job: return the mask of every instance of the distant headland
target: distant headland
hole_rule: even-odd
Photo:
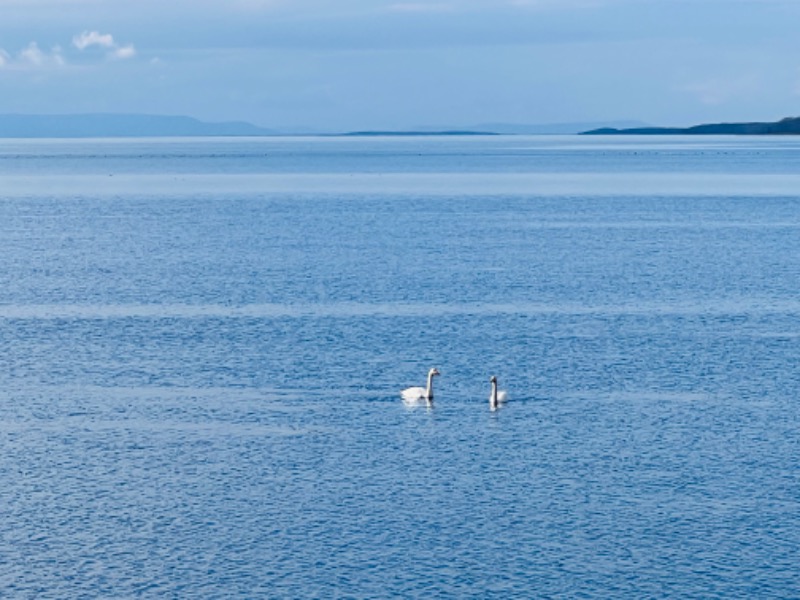
[[[581,135],[795,135],[800,134],[800,117],[788,117],[776,122],[723,123],[698,125],[686,128],[652,127],[642,127],[622,129],[610,128],[601,128],[582,132]]]

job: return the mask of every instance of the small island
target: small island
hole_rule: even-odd
[[[582,132],[581,135],[795,135],[800,134],[800,117],[788,117],[776,122],[724,123],[712,124],[705,124],[684,128],[656,127],[644,127],[624,129],[603,128]]]

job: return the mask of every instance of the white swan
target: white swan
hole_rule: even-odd
[[[440,375],[439,371],[435,368],[431,368],[428,373],[427,378],[427,387],[409,387],[400,392],[404,402],[415,402],[423,400],[430,406],[433,400],[433,389],[432,385],[434,376]]]
[[[507,391],[504,390],[498,391],[497,384],[497,378],[493,375],[490,379],[491,387],[491,391],[489,399],[490,407],[492,411],[496,410],[500,406],[498,405],[507,401],[508,397]]]

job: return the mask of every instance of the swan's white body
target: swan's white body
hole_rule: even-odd
[[[502,390],[498,391],[497,383],[497,379],[494,375],[490,378],[491,386],[491,391],[489,399],[490,407],[491,410],[496,410],[500,404],[506,402],[508,395],[506,391]]]
[[[431,405],[433,400],[433,377],[440,374],[436,367],[429,370],[427,378],[427,387],[410,387],[401,391],[401,396],[404,402],[413,403],[421,401],[425,401],[429,405]]]

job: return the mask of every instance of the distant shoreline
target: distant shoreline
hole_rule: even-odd
[[[724,123],[710,124],[705,124],[684,128],[652,127],[644,127],[623,129],[607,128],[601,128],[583,132],[579,135],[796,135],[800,134],[800,117],[788,117],[776,122]]]
[[[446,128],[426,130],[372,130],[329,132],[304,131],[300,132],[289,132],[263,128],[244,121],[218,122],[204,122],[190,117],[140,114],[115,114],[98,113],[94,114],[39,115],[19,114],[0,114],[0,138],[75,138],[79,139],[111,137],[120,138],[167,137],[268,137],[291,136],[358,137],[391,136],[395,137],[428,136],[476,136],[501,135],[501,133],[487,130]]]
[[[182,137],[336,137],[359,138],[384,137],[464,137],[518,135],[788,135],[800,135],[800,117],[790,117],[774,122],[727,123],[705,124],[684,128],[651,126],[631,121],[538,125],[492,123],[476,124],[462,127],[445,125],[394,130],[382,129],[371,130],[317,131],[301,128],[295,131],[289,128],[267,129],[244,121],[206,122],[190,117],[180,116],[137,114],[92,113],[86,114],[41,115],[31,114],[0,114],[0,139],[51,139]]]
[[[491,136],[504,135],[500,133],[487,131],[472,131],[466,130],[464,131],[457,130],[453,131],[359,131],[334,134],[327,134],[332,136],[353,137],[399,136]]]
[[[636,121],[618,121],[538,124],[512,123],[444,124],[422,125],[401,129],[370,129],[354,130],[325,128],[317,129],[308,126],[266,128],[244,121],[207,122],[188,116],[132,113],[30,114],[20,113],[0,113],[0,139],[40,139],[44,138],[63,139],[175,137],[351,137],[449,137],[524,135],[574,135],[596,127],[634,127],[647,125]]]

